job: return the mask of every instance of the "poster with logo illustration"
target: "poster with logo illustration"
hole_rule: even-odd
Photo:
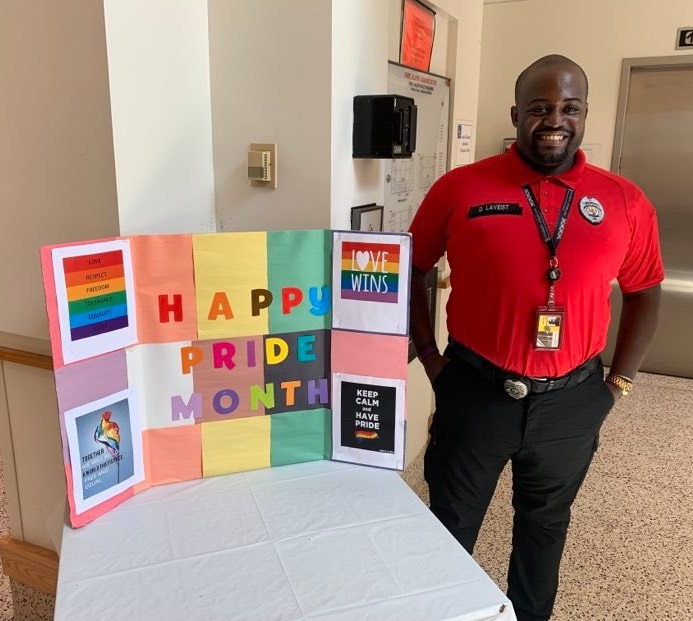
[[[411,261],[411,237],[407,234],[334,232],[333,249],[333,302],[332,327],[337,329],[403,335],[408,334]]]
[[[404,463],[404,446],[405,430],[404,407],[404,380],[335,373],[333,377],[333,459],[382,467],[401,469]]]
[[[78,514],[114,497],[144,480],[144,472],[141,441],[142,435],[139,412],[134,391],[125,390],[94,402],[86,404],[65,412],[66,432],[71,449],[70,454],[75,505]]]

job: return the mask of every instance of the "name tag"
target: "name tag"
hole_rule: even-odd
[[[522,215],[522,207],[517,203],[490,203],[481,205],[470,207],[468,214],[468,218],[472,218],[490,215]]]

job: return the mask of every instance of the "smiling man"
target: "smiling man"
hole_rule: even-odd
[[[508,593],[520,621],[549,620],[557,593],[559,569],[570,518],[570,510],[597,448],[599,429],[616,401],[628,394],[656,329],[663,269],[654,208],[639,188],[623,178],[588,164],[580,147],[587,117],[588,80],[582,68],[566,57],[551,54],[532,63],[517,79],[511,119],[518,132],[510,152],[450,171],[433,185],[412,222],[413,262],[410,333],[437,400],[424,464],[433,512],[471,554],[502,468],[512,462],[514,519],[513,546],[508,569]],[[428,314],[425,274],[446,252],[450,268],[451,293],[446,309],[449,340],[443,355],[439,352]],[[609,323],[611,283],[616,278],[624,297],[611,373],[604,377],[600,354],[605,346]]]
[[[517,129],[517,147],[522,158],[533,168],[546,174],[556,175],[569,170],[573,165],[575,155],[583,139],[587,112],[588,81],[586,76],[580,67],[559,56],[548,56],[537,61],[521,73],[516,82],[515,89],[516,105],[511,108],[512,123]]]

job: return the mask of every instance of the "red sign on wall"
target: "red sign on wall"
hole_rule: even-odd
[[[435,12],[416,0],[403,0],[402,30],[400,54],[400,62],[407,66],[426,71],[430,69],[430,65],[435,29]]]

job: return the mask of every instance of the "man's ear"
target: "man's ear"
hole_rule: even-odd
[[[513,105],[510,110],[511,120],[514,127],[517,127],[518,121],[518,117],[517,106]]]

